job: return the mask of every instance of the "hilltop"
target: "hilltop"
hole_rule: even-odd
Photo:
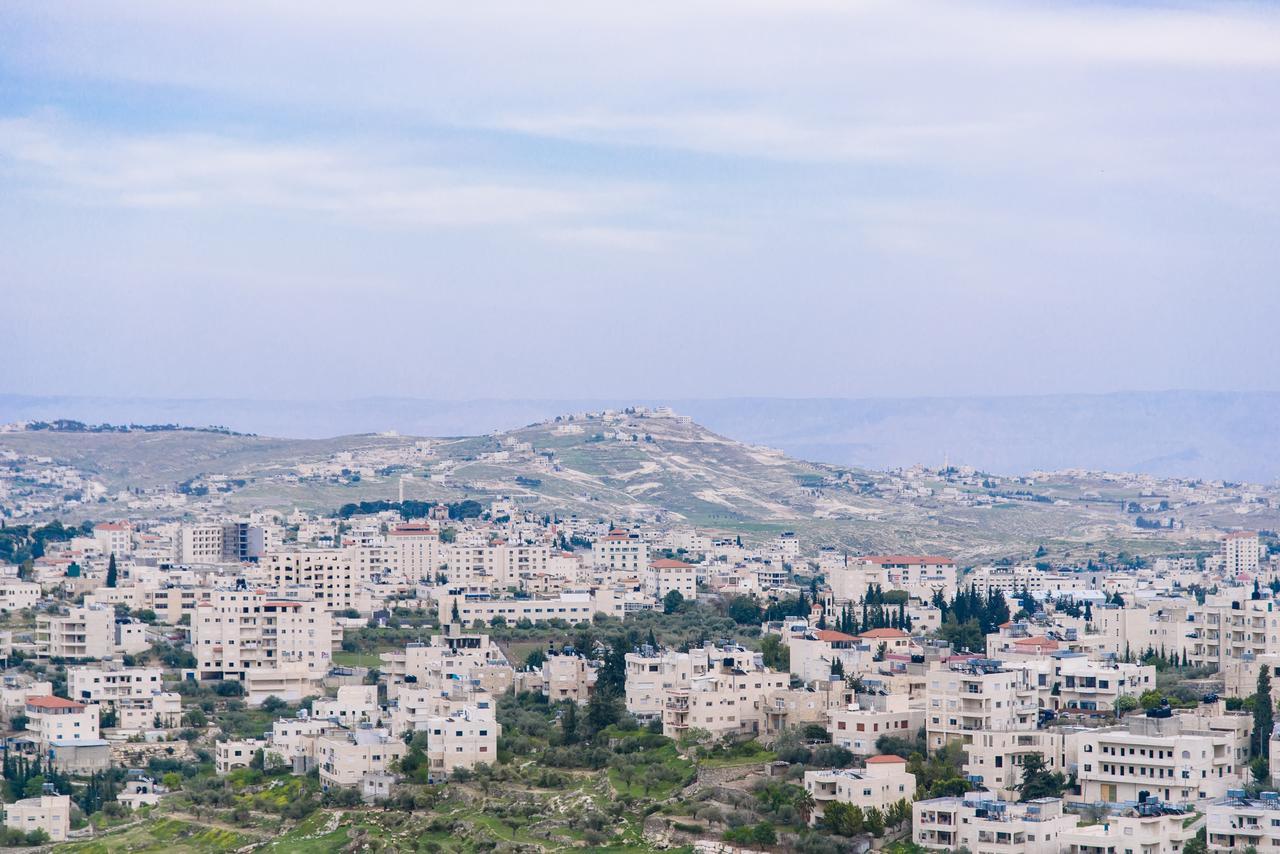
[[[0,450],[28,460],[47,458],[104,487],[105,499],[57,508],[72,519],[120,517],[165,507],[175,519],[215,508],[237,512],[268,507],[331,511],[346,503],[370,499],[396,500],[402,487],[406,498],[448,501],[509,496],[533,511],[595,519],[641,519],[759,538],[794,529],[807,545],[831,545],[855,551],[944,552],[972,560],[1027,553],[1041,543],[1055,543],[1062,549],[1155,550],[1188,548],[1212,536],[1212,529],[1240,525],[1240,510],[1229,501],[1165,502],[1179,526],[1171,531],[1140,531],[1124,505],[1159,487],[1157,480],[1075,473],[1010,479],[968,471],[887,472],[797,460],[777,450],[721,436],[684,417],[640,411],[568,416],[480,436],[445,438],[367,435],[308,440],[187,431],[86,433],[41,431],[0,433]],[[1269,505],[1247,508],[1253,527],[1275,527]],[[149,494],[120,495],[125,488]]]

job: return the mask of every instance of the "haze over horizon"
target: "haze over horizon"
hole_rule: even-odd
[[[8,322],[0,392],[137,397],[632,399],[953,397],[1186,388],[1254,390],[1276,388],[1280,183],[1280,7],[1262,4],[1090,2],[694,4],[496,4],[483,10],[403,4],[344,10],[287,2],[189,9],[142,0],[93,5],[13,2],[0,29],[0,279]]]

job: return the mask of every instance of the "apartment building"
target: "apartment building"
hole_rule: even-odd
[[[1262,792],[1258,797],[1250,797],[1244,789],[1232,789],[1205,807],[1206,817],[1205,823],[1208,849],[1213,852],[1237,852],[1253,849],[1257,851],[1273,850],[1280,845],[1280,794],[1273,791]]]
[[[25,706],[25,714],[28,719],[26,730],[29,736],[42,751],[57,743],[95,739],[99,738],[99,706],[79,703],[65,698],[50,695],[28,697]]]
[[[224,546],[224,526],[220,523],[206,523],[182,526],[179,532],[177,562],[184,564],[204,564],[219,563],[223,562]]]
[[[649,569],[649,544],[638,534],[619,529],[613,529],[604,537],[593,542],[592,551],[593,564],[596,568],[616,572],[627,572],[639,574]]]
[[[472,768],[479,762],[492,763],[496,760],[497,740],[502,727],[497,723],[494,708],[467,707],[449,716],[432,718],[427,723],[427,753],[430,781],[435,782],[446,780],[456,768]]]
[[[264,762],[267,767],[272,768],[282,765],[290,768],[294,775],[306,774],[319,765],[316,747],[319,737],[339,729],[332,721],[303,716],[277,719],[273,724],[268,747],[264,756]]]
[[[70,830],[71,800],[69,795],[42,795],[38,797],[21,799],[4,807],[6,827],[26,833],[42,830],[48,834],[50,841],[57,843],[66,841]]]
[[[1203,605],[1189,604],[1185,629],[1193,636],[1187,639],[1189,661],[1196,666],[1210,666],[1224,671],[1235,661],[1251,656],[1256,657],[1280,652],[1280,612],[1266,587],[1262,599],[1252,600],[1250,587],[1224,588],[1220,593],[1208,595]]]
[[[997,590],[1010,600],[1015,596],[1027,592],[1034,594],[1048,594],[1054,597],[1067,596],[1090,588],[1089,576],[1083,573],[1064,573],[1043,571],[1032,565],[990,566],[976,569],[965,577],[966,585],[971,584],[986,597]]]
[[[362,724],[376,724],[380,717],[380,708],[378,704],[378,689],[376,685],[344,685],[337,688],[336,697],[318,699],[313,702],[311,713],[312,718],[333,723],[352,730]]]
[[[39,656],[79,660],[91,659],[111,655],[116,649],[115,613],[113,608],[105,606],[71,607],[65,615],[39,614],[37,618],[35,641]]]
[[[369,582],[375,570],[380,571],[385,564],[381,561],[381,550],[355,547],[336,549],[317,549],[301,551],[273,552],[264,556],[260,562],[267,575],[268,583],[278,591],[301,589],[309,592],[312,599],[330,611],[353,609],[367,613],[370,604],[362,594],[363,586]]]
[[[1111,654],[1118,658],[1137,657],[1151,649],[1181,658],[1184,653],[1191,654],[1195,642],[1187,635],[1198,627],[1187,624],[1195,621],[1191,612],[1198,608],[1194,599],[1175,596],[1161,596],[1144,600],[1139,599],[1123,607],[1112,604],[1092,606],[1092,619],[1083,630],[1091,637],[1097,638],[1095,657]]]
[[[6,577],[0,580],[0,611],[16,611],[35,607],[39,600],[42,592],[41,585],[35,582]]]
[[[670,591],[676,591],[687,601],[694,601],[697,597],[697,567],[682,561],[663,558],[652,560],[649,564],[649,571],[645,575],[646,592],[657,600],[662,600]]]
[[[1022,768],[1027,755],[1038,754],[1049,771],[1062,773],[1067,776],[1077,760],[1073,749],[1068,756],[1069,745],[1074,748],[1074,742],[1069,742],[1061,729],[978,731],[966,746],[965,774],[972,781],[980,784],[997,798],[1016,801],[1020,796],[1019,787],[1023,779]]]
[[[343,730],[327,733],[316,738],[316,748],[322,789],[327,790],[334,787],[359,787],[367,774],[387,774],[392,763],[404,756],[408,748],[404,741],[390,735],[389,730],[364,727],[354,730]]]
[[[929,748],[936,749],[954,739],[968,746],[979,732],[1034,729],[1038,721],[1037,687],[1027,669],[1006,667],[1002,662],[988,659],[971,659],[958,662],[936,663],[928,672],[925,713]]]
[[[835,745],[846,748],[856,755],[867,756],[877,753],[876,741],[887,734],[910,741],[924,724],[925,712],[921,706],[912,706],[906,694],[859,694],[856,703],[829,711],[827,729]]]
[[[1255,576],[1259,571],[1260,547],[1258,532],[1248,531],[1238,531],[1226,534],[1222,543],[1222,554],[1224,562],[1224,572],[1229,576]]]
[[[701,649],[683,653],[656,650],[647,646],[642,650],[625,654],[625,707],[630,714],[641,720],[661,718],[666,690],[687,683],[696,673],[706,673],[708,656],[705,650]]]
[[[1175,805],[1195,805],[1224,796],[1229,789],[1237,788],[1247,768],[1251,717],[1244,713],[1207,712],[1175,715],[1166,707],[1127,717],[1121,725],[1081,731],[1068,736],[1073,742],[1078,764],[1077,774],[1083,802],[1137,803],[1145,794]]]
[[[598,611],[596,596],[588,592],[566,592],[555,598],[547,599],[503,599],[467,598],[457,595],[443,595],[440,600],[440,619],[470,625],[478,620],[487,624],[499,616],[509,624],[525,620],[540,624],[557,618],[572,624],[591,621]]]
[[[388,532],[386,540],[388,546],[394,553],[395,566],[410,581],[433,580],[444,568],[444,558],[438,532],[427,522],[413,522],[397,526]]]
[[[456,683],[483,688],[496,696],[504,693],[514,682],[514,671],[499,647],[485,634],[464,632],[457,624],[446,624],[441,634],[431,636],[427,642],[408,643],[404,651],[388,652],[381,655],[383,673],[386,679],[388,700],[395,700],[403,689],[419,687],[441,690]]]
[[[81,702],[113,705],[123,699],[148,697],[163,690],[162,669],[157,667],[76,666],[67,669],[67,687],[69,696]]]
[[[215,742],[215,769],[218,775],[226,775],[236,768],[249,766],[258,750],[265,750],[269,746],[267,741],[262,739],[240,739]]]
[[[988,793],[971,792],[961,797],[948,797],[919,801],[913,803],[912,842],[930,850],[957,850],[962,847],[979,854],[1060,854],[1064,849],[1062,838],[1077,826],[1079,817],[1064,813],[1061,798],[1039,798],[1026,803],[1012,803],[992,799]]]
[[[510,589],[523,589],[525,581],[548,575],[552,553],[549,544],[537,542],[511,543],[501,540],[486,543],[466,543],[451,545],[445,550],[446,572],[450,584],[492,591],[504,591]]]
[[[865,597],[867,588],[875,584],[883,590],[905,590],[914,598],[927,602],[938,592],[950,600],[956,594],[957,572],[955,561],[947,557],[899,555],[860,556],[833,566],[828,581],[832,589],[832,601],[838,605],[860,602]]]
[[[197,661],[196,671],[200,679],[230,679],[244,682],[248,703],[257,704],[272,694],[294,702],[311,693],[330,667],[334,636],[332,617],[328,610],[318,601],[281,598],[260,590],[232,589],[215,591],[197,606],[192,625],[192,648]]]
[[[1073,854],[1179,854],[1206,824],[1205,816],[1192,813],[1154,801],[1148,801],[1119,813],[1113,813],[1103,822],[1076,828],[1061,837],[1064,853]]]
[[[1156,686],[1156,668],[1152,666],[1110,661],[1106,662],[1093,661],[1079,653],[1063,653],[1053,657],[1053,686],[1048,706],[1058,712],[1104,713],[1114,712],[1116,700],[1121,696],[1137,697]]]
[[[119,559],[130,555],[133,551],[132,536],[133,532],[132,527],[128,522],[109,522],[95,524],[93,531],[93,537],[101,554],[106,555],[116,555]]]
[[[790,651],[790,671],[804,681],[830,679],[833,667],[850,676],[862,672],[868,667],[879,643],[833,630],[812,629],[806,627],[804,631],[799,633],[784,632],[783,638]]]
[[[754,654],[749,670],[739,666],[740,658],[732,655],[711,661],[707,672],[691,678],[687,686],[672,687],[663,691],[663,734],[677,739],[691,729],[702,729],[717,737],[729,735],[756,735],[764,729],[769,696],[789,688],[790,675],[765,668],[758,654]]]
[[[594,690],[599,670],[594,663],[579,655],[559,654],[548,654],[541,668],[542,682],[542,692],[551,702],[572,701],[581,705],[588,702]]]
[[[803,786],[815,801],[809,820],[812,826],[822,821],[827,806],[832,803],[844,803],[859,807],[864,811],[874,808],[882,811],[900,800],[913,801],[916,788],[916,777],[906,770],[906,760],[897,755],[882,755],[869,758],[864,769],[828,769],[805,772]]]

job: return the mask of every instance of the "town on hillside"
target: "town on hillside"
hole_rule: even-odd
[[[1280,542],[1273,531],[1222,530],[1179,553],[1095,553],[1084,561],[1028,545],[1021,557],[976,564],[942,554],[859,554],[783,531],[752,538],[684,524],[544,513],[513,497],[440,503],[396,497],[319,512],[265,507],[249,512],[139,512],[127,520],[8,521],[0,531],[0,635],[5,844],[92,843],[169,832],[203,850],[302,849],[320,839],[408,850],[727,850],[1053,852],[1227,852],[1280,845],[1280,747],[1272,673],[1280,662]]]

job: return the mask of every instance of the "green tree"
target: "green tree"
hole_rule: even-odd
[[[1274,721],[1273,704],[1271,694],[1271,679],[1269,665],[1263,664],[1259,669],[1253,714],[1254,721],[1253,738],[1253,756],[1269,757],[1269,743]]]
[[[684,598],[680,591],[672,589],[663,597],[663,613],[669,615],[679,613],[684,603]]]
[[[116,587],[118,582],[118,575],[116,559],[114,552],[110,553],[106,582],[106,586],[110,588]]]
[[[1201,826],[1196,835],[1193,839],[1188,841],[1183,848],[1183,854],[1207,854],[1207,832],[1205,826]]]
[[[884,834],[885,828],[885,821],[883,813],[877,808],[872,807],[865,811],[864,830],[875,838],[879,838]]]
[[[1030,753],[1023,756],[1022,779],[1019,785],[1020,801],[1025,802],[1045,797],[1060,797],[1066,786],[1066,780],[1061,773],[1050,772],[1045,765],[1043,757],[1040,753]]]
[[[1115,710],[1118,715],[1133,711],[1139,707],[1139,703],[1138,699],[1131,695],[1122,695],[1117,698],[1114,705]]]
[[[1141,694],[1139,698],[1139,703],[1144,710],[1151,710],[1160,706],[1163,699],[1163,696],[1159,690],[1153,689],[1149,689]]]

